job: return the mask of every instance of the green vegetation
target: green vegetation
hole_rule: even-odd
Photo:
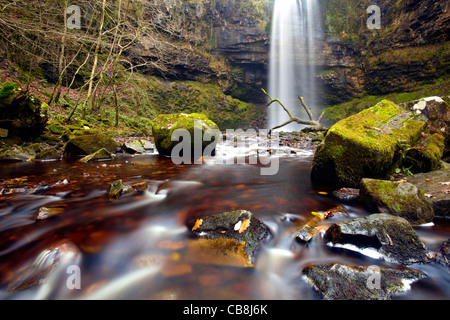
[[[375,105],[382,100],[388,100],[398,104],[407,102],[431,96],[435,96],[446,97],[450,91],[450,76],[446,75],[433,81],[430,83],[423,83],[414,90],[409,92],[396,92],[381,96],[363,94],[362,98],[357,98],[347,102],[327,107],[322,121],[330,125],[331,125],[340,120],[362,111]]]

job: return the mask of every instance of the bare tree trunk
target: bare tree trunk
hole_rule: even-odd
[[[95,49],[94,52],[94,61],[90,76],[87,95],[82,107],[82,115],[81,117],[84,121],[86,114],[86,106],[88,101],[92,94],[93,83],[97,67],[98,61],[98,56],[100,45],[102,35],[103,25],[104,27],[105,14],[106,0],[102,0],[102,9],[99,29],[98,36]]]

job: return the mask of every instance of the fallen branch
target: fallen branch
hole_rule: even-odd
[[[297,117],[293,117],[291,113],[284,105],[279,99],[274,99],[263,89],[261,90],[269,97],[270,101],[267,105],[266,108],[267,108],[271,105],[276,102],[283,108],[288,115],[290,119],[282,124],[270,129],[270,132],[285,126],[291,123],[295,122],[299,124],[307,125],[322,128],[322,124],[321,126],[320,121],[322,118],[324,113],[322,113],[318,120],[314,120],[313,114],[312,113],[310,109],[306,104],[303,97],[298,97],[310,120],[304,120]]]

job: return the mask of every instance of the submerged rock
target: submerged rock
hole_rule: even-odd
[[[371,179],[361,179],[360,195],[362,200],[372,209],[381,213],[386,213],[402,217],[409,221],[411,224],[416,225],[432,222],[434,217],[434,211],[432,206],[427,200],[423,191],[413,184],[406,182],[399,182]]]
[[[217,125],[205,116],[197,113],[189,114],[179,113],[181,114],[162,114],[155,118],[152,125],[152,130],[155,141],[155,145],[160,155],[170,157],[173,149],[180,141],[172,141],[172,135],[177,130],[185,130],[190,134],[191,156],[194,156],[194,146],[195,138],[201,140],[197,142],[201,145],[202,154],[206,147],[210,145],[214,140],[213,147],[217,144],[218,140],[217,132],[211,131],[219,129]],[[203,140],[205,133],[209,131],[212,134],[213,138]],[[193,134],[197,131],[197,134]]]
[[[78,136],[68,141],[65,147],[65,152],[68,154],[77,156],[78,155],[89,155],[94,153],[99,150],[104,148],[110,153],[115,153],[120,145],[109,136],[104,134],[98,133],[92,133]]]
[[[403,109],[389,101],[383,100],[375,106],[338,122],[328,130],[325,140],[321,143],[316,151],[313,161],[312,172],[312,177],[338,183],[350,187],[359,187],[360,180],[365,177],[383,179],[393,172],[397,166],[398,160],[396,154],[399,149],[399,140],[411,145],[415,143],[421,134],[426,128],[426,119],[415,114],[411,111]]]
[[[227,239],[227,250],[237,251],[241,246],[249,263],[255,262],[257,252],[262,242],[269,237],[270,232],[268,228],[265,224],[255,217],[253,213],[245,210],[235,210],[237,211],[227,212],[215,215],[205,217],[188,222],[188,227],[192,233],[199,237],[214,240],[222,239]]]
[[[112,199],[117,199],[123,196],[130,195],[134,193],[135,191],[132,186],[128,185],[129,184],[124,184],[122,180],[117,180],[110,184],[110,185],[107,192],[109,198]]]
[[[348,245],[352,245],[360,250],[367,249],[375,251],[379,254],[386,260],[390,262],[405,264],[419,263],[428,261],[427,250],[419,236],[406,219],[388,214],[373,214],[366,217],[337,223],[332,225],[326,232],[326,238],[334,244],[338,244],[342,246]]]
[[[422,271],[403,269],[382,268],[377,266],[358,266],[335,263],[334,264],[312,265],[306,267],[303,272],[307,282],[327,300],[384,300],[391,299],[394,295],[408,291],[410,288],[410,284],[426,277]]]

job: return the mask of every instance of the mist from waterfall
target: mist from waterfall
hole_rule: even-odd
[[[294,117],[298,117],[309,120],[299,101],[298,96],[304,97],[306,103],[310,108],[317,120],[321,104],[318,85],[316,78],[318,69],[322,36],[320,5],[318,0],[275,0],[274,11],[272,21],[272,29],[270,49],[269,88],[268,92],[273,99],[277,98],[290,110]],[[272,128],[287,121],[289,117],[279,104],[275,103],[269,107],[269,127]],[[305,127],[294,123],[279,129],[285,131],[297,131]]]

